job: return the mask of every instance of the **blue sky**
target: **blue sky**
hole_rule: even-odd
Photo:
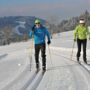
[[[42,18],[46,18],[55,17],[62,19],[70,18],[71,17],[80,15],[80,13],[84,12],[86,10],[90,11],[90,0],[0,0],[0,16],[14,16],[18,15],[35,16]]]

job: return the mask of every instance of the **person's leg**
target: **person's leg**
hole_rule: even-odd
[[[83,39],[83,59],[85,63],[87,63],[86,52],[87,40],[86,38],[84,41]]]
[[[41,45],[37,44],[35,46],[35,57],[36,67],[38,70],[39,66],[39,58],[40,46]]]
[[[42,64],[43,70],[46,70],[46,46],[47,45],[43,44],[41,46],[41,52],[42,60]]]
[[[81,50],[81,40],[77,39],[77,45],[78,49],[77,54],[77,61],[79,61],[80,54]]]

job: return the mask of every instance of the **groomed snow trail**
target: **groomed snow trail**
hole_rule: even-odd
[[[69,52],[65,52],[63,56],[62,53],[63,55],[63,51],[59,51],[59,52],[55,50],[52,50],[52,56],[53,60],[52,58],[53,62],[53,67],[48,68],[47,72],[45,74],[44,78],[39,85],[37,89],[38,90],[43,90],[41,89],[46,90],[89,90],[90,88],[90,80],[89,76],[90,78],[90,73],[88,73],[86,69],[85,69],[80,65],[76,62],[74,61],[70,61],[69,57],[67,57],[71,55],[65,53],[71,53]]]
[[[83,65],[79,65],[76,60],[76,54],[77,48],[76,50],[76,45],[75,43],[75,48],[73,53],[73,57],[71,61],[70,57],[71,58],[72,47],[73,41],[72,36],[72,32],[65,32],[67,33],[62,33],[60,37],[59,37],[56,35],[52,40],[52,45],[48,47],[47,48],[47,70],[43,76],[42,73],[42,67],[41,69],[38,73],[37,75],[35,72],[35,64],[34,55],[34,51],[32,52],[33,56],[32,54],[31,69],[31,73],[30,70],[30,50],[29,52],[30,44],[32,43],[31,41],[12,44],[10,46],[0,47],[0,72],[2,72],[0,75],[0,90],[90,90],[90,54],[89,56],[90,50],[90,44],[88,41],[87,59],[88,57],[88,66],[83,63],[82,56],[82,52],[80,60],[82,64]],[[40,66],[42,66],[42,61],[40,57]],[[21,66],[19,65],[17,64],[21,64]],[[50,53],[49,51],[50,48]],[[51,53],[51,58],[50,56]]]

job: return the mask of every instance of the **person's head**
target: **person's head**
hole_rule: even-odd
[[[79,22],[79,24],[84,26],[85,24],[85,20],[84,19],[80,19]]]
[[[42,22],[38,19],[36,19],[35,21],[35,25],[38,29],[40,27],[41,23]]]

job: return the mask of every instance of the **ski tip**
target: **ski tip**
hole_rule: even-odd
[[[79,62],[77,63],[81,65],[81,63]]]
[[[43,70],[42,73],[42,75],[44,75],[46,71],[47,70]]]
[[[81,65],[81,62],[79,61],[76,62]]]
[[[34,72],[36,72],[36,74],[41,70],[39,69],[38,69]]]

